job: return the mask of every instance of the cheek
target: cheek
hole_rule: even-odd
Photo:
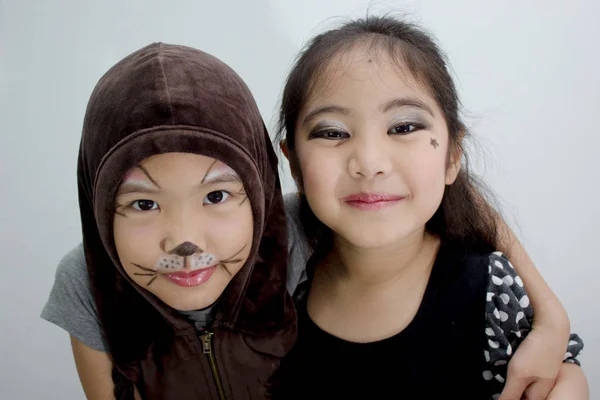
[[[239,206],[237,204],[223,213],[217,214],[206,220],[206,231],[209,251],[217,254],[224,259],[236,253],[246,244],[246,248],[242,254],[247,254],[245,251],[250,249],[253,235],[253,220],[251,207],[249,201],[247,200]]]
[[[444,146],[440,145],[436,150],[429,146],[422,149],[417,156],[412,158],[410,164],[404,167],[404,176],[411,190],[411,194],[421,202],[429,203],[432,202],[439,203],[445,188],[446,170],[446,159]]]
[[[124,217],[115,218],[114,229],[114,239],[119,258],[124,268],[128,271],[130,262],[153,266],[156,258],[160,252],[160,230],[156,225],[148,224],[135,223],[135,221],[123,221]]]
[[[312,197],[319,194],[324,194],[335,189],[341,173],[341,166],[339,158],[336,154],[335,149],[304,146],[298,153],[299,165],[302,173],[304,190],[307,196]]]

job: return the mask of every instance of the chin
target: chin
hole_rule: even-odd
[[[173,299],[173,301],[166,301],[161,299],[163,302],[172,308],[179,311],[191,311],[203,309],[209,306],[215,302],[210,298],[204,298],[200,299],[196,298],[188,299],[178,298],[180,299]]]
[[[355,247],[365,249],[380,249],[390,247],[397,245],[415,234],[415,230],[405,228],[400,230],[397,224],[393,226],[386,226],[386,224],[379,224],[376,226],[361,225],[360,229],[344,230],[338,231],[340,236]]]

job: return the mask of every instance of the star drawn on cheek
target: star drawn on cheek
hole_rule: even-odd
[[[439,145],[438,141],[434,138],[431,138],[430,143],[434,148],[434,149],[438,149],[437,148]]]

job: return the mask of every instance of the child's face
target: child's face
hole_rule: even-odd
[[[315,215],[338,235],[355,246],[365,248],[379,248],[401,244],[408,237],[422,234],[426,223],[439,207],[445,186],[455,180],[461,160],[457,154],[449,155],[449,136],[444,116],[433,98],[407,73],[403,73],[395,62],[381,52],[373,60],[363,49],[357,49],[330,64],[336,69],[314,87],[296,122],[296,152],[303,179],[304,192]]]
[[[126,174],[115,196],[114,238],[120,261],[125,271],[135,282],[155,295],[168,305],[178,310],[194,310],[209,306],[219,297],[231,280],[244,264],[252,247],[253,221],[251,207],[245,193],[244,187],[237,174],[224,163],[208,157],[186,153],[168,153],[149,157]]]

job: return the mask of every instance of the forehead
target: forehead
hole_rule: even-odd
[[[374,97],[384,97],[388,98],[401,97],[414,97],[426,103],[433,109],[439,109],[428,88],[419,81],[410,71],[400,55],[391,55],[384,49],[379,47],[369,48],[365,45],[356,45],[355,47],[338,52],[318,74],[312,85],[311,90],[303,108],[303,112],[312,106],[316,106],[323,103],[362,99],[366,103],[372,102]]]
[[[138,164],[127,171],[124,176],[124,181],[151,181],[153,176],[157,176],[168,175],[173,173],[179,176],[184,175],[199,175],[201,180],[205,175],[207,177],[222,174],[239,176],[231,167],[219,160],[209,157],[201,155],[189,153],[165,153],[163,154],[155,155],[145,159]]]

